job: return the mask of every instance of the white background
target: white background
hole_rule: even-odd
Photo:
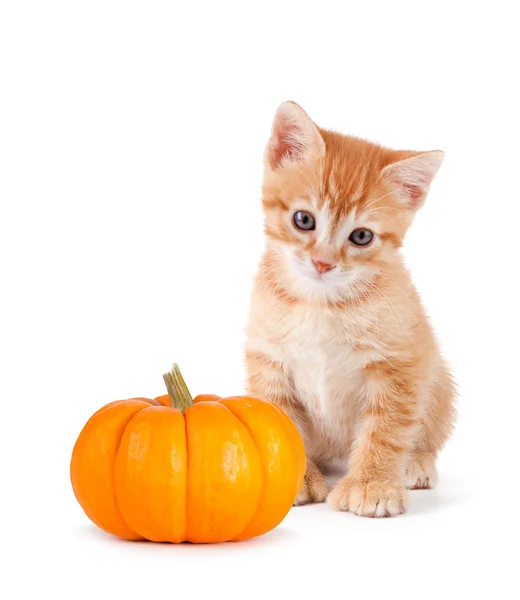
[[[518,31],[513,2],[184,2],[6,2],[0,4],[0,121],[1,391],[0,482],[2,565],[1,598],[85,598],[212,597],[459,598],[481,594],[518,599],[519,470],[518,305],[519,150]],[[176,359],[194,393],[238,394],[244,389],[241,346],[252,276],[263,245],[260,197],[262,154],[276,105],[287,98],[299,102],[318,124],[401,148],[444,149],[447,157],[424,207],[406,241],[405,255],[461,387],[458,430],[441,457],[438,490],[412,492],[410,513],[391,520],[372,520],[333,512],[324,505],[295,508],[276,531],[252,542],[214,546],[177,546],[122,542],[95,529],[74,500],[67,473],[73,444],[86,419],[100,406],[114,399],[163,393],[161,375]]]

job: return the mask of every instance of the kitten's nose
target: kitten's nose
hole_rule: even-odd
[[[335,265],[317,259],[313,259],[313,262],[316,268],[320,274],[323,274],[335,268]]]

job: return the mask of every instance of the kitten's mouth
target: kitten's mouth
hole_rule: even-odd
[[[349,278],[349,273],[341,270],[336,265],[323,268],[323,266],[312,263],[310,264],[306,261],[294,256],[293,264],[297,272],[305,277],[305,278],[314,282],[320,282],[324,284],[337,283],[345,283]]]
[[[327,274],[329,273],[320,273],[316,271],[312,273],[312,279],[319,281],[330,281],[332,278]]]

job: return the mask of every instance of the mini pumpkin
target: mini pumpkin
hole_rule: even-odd
[[[208,543],[243,540],[263,534],[277,526],[287,514],[301,488],[305,469],[304,446],[298,431],[290,419],[279,407],[262,399],[244,396],[221,399],[217,396],[199,396],[193,401],[178,368],[175,364],[172,371],[164,376],[169,394],[153,399],[137,398],[114,402],[103,407],[90,418],[78,437],[71,459],[71,481],[76,498],[89,518],[104,531],[129,540],[147,539],[158,542],[183,542]]]

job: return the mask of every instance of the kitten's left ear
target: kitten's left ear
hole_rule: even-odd
[[[273,122],[271,135],[266,148],[264,160],[266,167],[275,170],[287,163],[304,161],[319,158],[325,154],[325,144],[317,127],[305,111],[296,103],[288,101],[283,103],[278,107]]]
[[[444,152],[438,150],[416,154],[408,158],[392,163],[384,168],[381,173],[383,179],[389,182],[395,186],[397,195],[408,208],[415,210],[421,207],[425,199],[432,181],[444,159]]]

